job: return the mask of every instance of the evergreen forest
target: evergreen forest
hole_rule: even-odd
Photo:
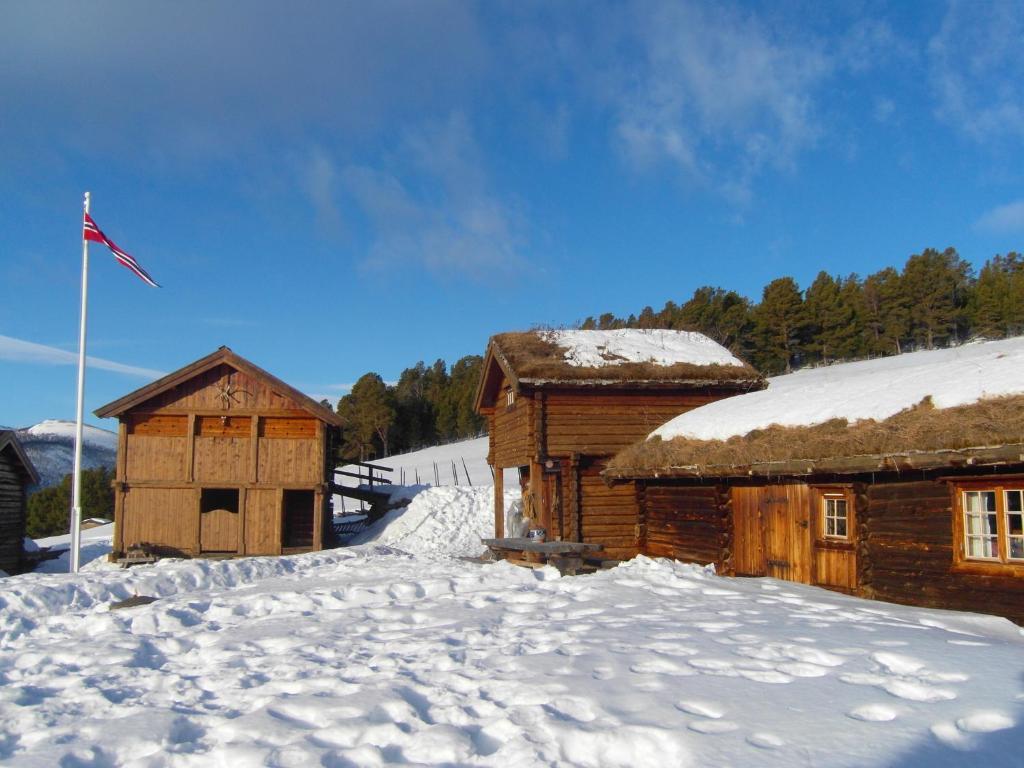
[[[682,304],[669,301],[657,312],[650,305],[624,318],[608,313],[582,320],[581,329],[666,329],[699,331],[722,344],[767,375],[785,373],[802,366],[889,355],[959,343],[975,337],[1000,338],[1024,333],[1024,257],[1015,252],[990,258],[978,272],[951,247],[941,251],[930,248],[909,257],[901,271],[891,266],[862,278],[858,275],[834,276],[822,271],[805,290],[791,276],[778,277],[764,287],[759,303],[721,287],[701,286]],[[481,356],[464,356],[449,369],[441,359],[428,368],[423,362],[403,371],[396,385],[387,385],[377,373],[366,373],[336,406],[344,421],[342,456],[349,459],[369,459],[481,434],[486,423],[473,412],[473,400],[482,365]]]

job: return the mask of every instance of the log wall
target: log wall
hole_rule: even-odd
[[[705,564],[712,563],[721,568],[729,548],[729,526],[727,511],[717,487],[655,486],[642,487],[642,553],[654,557],[667,557],[686,562]]]
[[[25,498],[24,479],[15,460],[7,450],[0,453],[0,569],[10,573],[19,572],[22,555],[23,539],[25,532]]]
[[[638,508],[632,486],[624,485],[609,488],[595,470],[588,470],[580,479],[580,518],[582,530],[582,541],[590,543],[599,543],[604,545],[602,557],[608,559],[628,559],[638,554],[637,534]]]
[[[574,452],[592,455],[609,456],[646,437],[649,433],[669,420],[689,410],[721,398],[723,394],[681,394],[677,392],[605,392],[594,390],[553,391],[545,391],[543,433],[546,455],[567,456]]]
[[[954,567],[952,493],[947,483],[931,480],[914,482],[896,482],[872,485],[867,488],[867,505],[861,527],[865,534],[861,555],[868,561],[862,570],[865,594],[882,600],[931,607],[981,611],[999,614],[1024,625],[1024,577],[989,575],[959,572]]]

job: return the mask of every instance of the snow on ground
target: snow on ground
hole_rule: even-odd
[[[99,526],[81,531],[81,546],[79,558],[80,567],[105,567],[104,557],[111,552],[114,524]],[[70,533],[35,540],[35,546],[61,552],[60,556],[54,559],[42,561],[34,571],[36,573],[68,573],[69,565]]]
[[[20,766],[370,766],[387,764],[530,766],[898,766],[927,768],[1020,766],[1024,729],[1024,636],[1005,619],[892,606],[771,579],[725,579],[699,567],[642,558],[598,574],[560,579],[554,570],[478,564],[367,545],[301,556],[223,561],[169,561],[125,571],[12,577],[0,589],[0,762]],[[152,605],[110,611],[109,602],[137,592],[161,597]]]
[[[700,439],[725,439],[771,425],[798,426],[818,424],[834,418],[882,420],[918,403],[930,395],[936,408],[944,408],[973,403],[983,398],[1024,392],[1024,336],[1000,341],[976,342],[948,349],[916,352],[890,357],[801,370],[788,375],[771,378],[767,389],[715,402],[677,417],[651,433],[667,440],[679,436]]]
[[[743,366],[742,362],[718,343],[697,332],[654,329],[620,329],[616,330],[556,330],[540,332],[540,337],[545,341],[557,344],[565,350],[565,360],[571,365],[579,367],[602,367],[627,363],[653,363],[664,367],[684,362],[696,365],[712,365]]]
[[[350,543],[357,544],[373,543],[386,545],[413,554],[445,554],[455,556],[479,556],[486,550],[480,539],[494,537],[494,486],[479,487],[407,488],[397,490],[396,496],[412,496],[408,507],[393,510],[371,527],[355,536]],[[505,494],[505,510],[509,508],[521,496],[518,490]]]
[[[401,484],[404,475],[404,485],[466,486],[480,487],[493,485],[493,478],[486,460],[488,449],[488,437],[484,437],[459,441],[375,460],[370,463],[393,468],[393,473],[383,475],[397,484]],[[518,488],[518,477],[515,469],[505,470],[504,488]],[[336,474],[334,482],[351,487],[358,485],[359,481],[353,478]],[[358,503],[346,498],[345,511],[358,510]],[[334,500],[334,511],[340,514],[342,510],[341,497],[335,495]],[[361,468],[354,465],[348,465],[340,468],[346,471],[355,472]]]

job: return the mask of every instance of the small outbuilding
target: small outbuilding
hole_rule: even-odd
[[[23,567],[23,545],[26,529],[26,488],[40,481],[36,470],[24,451],[13,431],[0,431],[0,570],[10,573],[18,573]]]
[[[633,495],[638,509],[637,550],[644,554],[715,565],[720,573],[741,576],[768,576],[904,604],[992,612],[1024,624],[1024,378],[1024,337],[807,370],[769,380],[767,389],[689,412],[615,457],[604,476],[615,488]]]
[[[288,554],[322,549],[330,540],[330,483],[333,477],[332,454],[341,423],[337,414],[225,347],[95,411],[98,417],[120,419],[115,485],[115,526],[112,558],[123,556],[127,549],[143,544],[157,553],[175,556]]]
[[[476,411],[487,417],[489,436],[488,461],[495,473],[495,536],[505,536],[503,469],[518,469],[527,518],[546,530],[549,540],[601,544],[607,559],[625,559],[637,555],[637,506],[630,488],[607,487],[600,474],[609,458],[674,416],[711,402],[763,387],[760,374],[703,334],[682,331],[629,329],[604,331],[561,330],[502,333],[489,339],[476,400]]]

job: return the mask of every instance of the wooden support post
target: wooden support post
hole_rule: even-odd
[[[258,482],[259,450],[259,446],[260,416],[256,415],[251,418],[250,439],[249,478],[249,481],[254,483]]]
[[[326,496],[322,491],[317,490],[314,494],[313,544],[313,551],[319,551],[323,549],[323,536],[324,504]]]
[[[504,503],[503,470],[501,467],[493,467],[494,481],[494,518],[495,538],[499,539],[504,538]]]
[[[246,555],[246,550],[245,535],[247,511],[247,489],[243,486],[239,491],[239,503],[238,534],[237,553],[240,555]]]
[[[185,462],[186,464],[186,480],[190,483],[194,481],[194,452],[196,432],[196,417],[195,413],[189,413],[187,417],[187,431],[186,454]]]
[[[114,494],[115,502],[115,535],[113,547],[116,555],[125,553],[124,532],[124,504],[126,492],[127,470],[128,433],[126,421],[122,418],[119,424],[118,439],[117,462],[115,474],[115,490]]]

